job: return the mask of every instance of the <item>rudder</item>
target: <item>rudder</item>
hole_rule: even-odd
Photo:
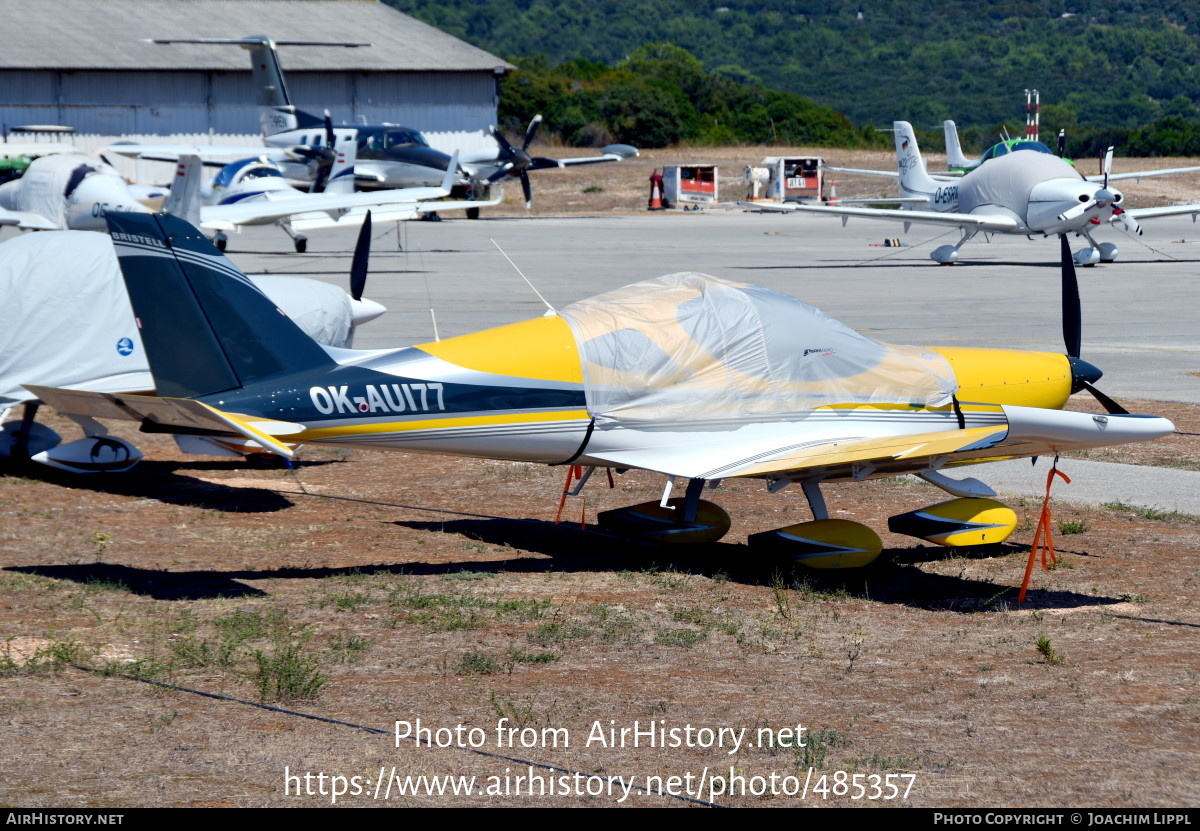
[[[230,390],[295,372],[332,368],[336,363],[193,226],[169,214],[110,213],[106,217],[159,396],[192,397]]]

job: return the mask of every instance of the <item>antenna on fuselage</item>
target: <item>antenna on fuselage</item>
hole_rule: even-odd
[[[501,247],[492,237],[488,239],[496,247],[518,274],[548,309],[547,315],[558,315],[557,311],[544,297]]]

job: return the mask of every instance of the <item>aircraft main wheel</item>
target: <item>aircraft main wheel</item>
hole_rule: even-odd
[[[972,498],[958,498],[891,517],[888,523],[889,531],[914,537],[947,547],[959,547],[998,544],[1007,539],[1013,532],[1018,521],[1015,511],[992,499]]]
[[[691,522],[684,522],[681,518],[685,502],[684,498],[673,498],[669,500],[670,508],[665,508],[655,501],[602,512],[598,516],[599,526],[615,533],[653,543],[669,545],[710,543],[720,539],[729,529],[731,522],[729,515],[719,505],[702,499],[698,503],[695,520]]]
[[[467,208],[465,212],[468,219],[475,220],[479,219],[480,215],[480,209],[477,207],[473,208]]]
[[[869,527],[849,520],[827,519],[802,523],[749,536],[748,541],[752,548],[771,554],[784,556],[796,564],[815,569],[840,569],[865,567],[874,561],[882,551],[882,543],[878,535]]]
[[[298,253],[305,253],[307,248],[307,238],[302,236],[295,238],[294,243],[295,251]]]
[[[227,239],[224,234],[218,234],[213,240],[215,247],[221,252],[225,252],[227,245]]]

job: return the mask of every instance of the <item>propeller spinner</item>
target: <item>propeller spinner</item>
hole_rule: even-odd
[[[491,129],[492,134],[500,147],[500,154],[499,158],[502,162],[500,168],[488,177],[487,182],[493,183],[506,176],[520,177],[526,208],[530,208],[532,204],[532,193],[527,171],[559,166],[557,162],[551,159],[530,156],[528,149],[533,140],[542,121],[541,114],[534,116],[527,127],[522,146],[518,148],[514,147],[494,125]]]

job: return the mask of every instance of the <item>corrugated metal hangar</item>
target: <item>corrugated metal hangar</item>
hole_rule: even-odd
[[[373,0],[0,0],[0,16],[18,22],[0,51],[0,122],[7,127],[49,123],[73,126],[81,136],[75,143],[87,150],[124,135],[138,140],[167,136],[193,140],[259,135],[259,110],[247,50],[227,45],[158,45],[142,41],[151,38],[232,38],[263,34],[277,40],[371,42],[368,48],[282,46],[278,51],[295,105],[319,113],[327,107],[339,122],[390,122],[418,128],[437,146],[466,148],[488,144],[484,131],[497,120],[497,78],[513,67],[500,59]]]

